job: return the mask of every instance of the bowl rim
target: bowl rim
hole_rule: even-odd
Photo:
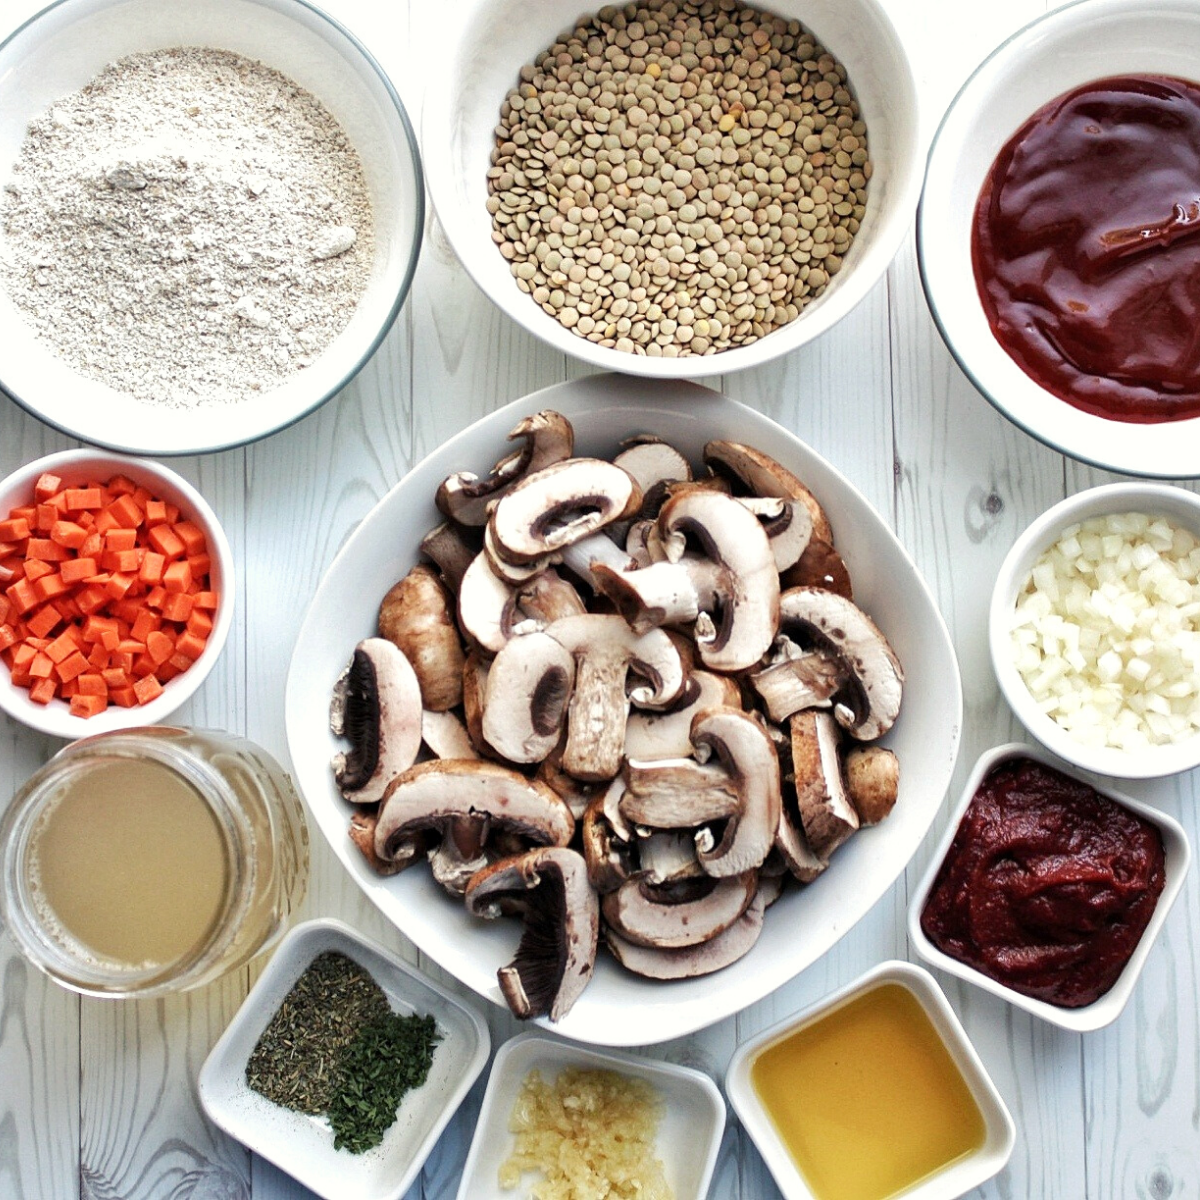
[[[438,169],[448,132],[448,105],[434,102],[452,86],[448,78],[444,89],[436,83],[428,90],[422,114],[422,142],[435,165],[426,172],[430,199],[450,247],[475,284],[496,308],[545,345],[600,370],[648,378],[698,381],[767,364],[812,342],[850,314],[885,276],[909,232],[922,187],[920,157],[925,127],[912,57],[883,0],[860,0],[891,44],[889,57],[897,72],[904,108],[912,115],[910,144],[897,147],[898,170],[888,176],[890,225],[880,229],[876,243],[870,247],[873,269],[865,273],[857,264],[792,321],[753,342],[711,354],[669,358],[635,354],[599,346],[567,329],[514,287],[500,296],[480,270],[458,216],[452,172]],[[778,337],[787,341],[779,350],[762,351]],[[771,0],[756,1],[758,7],[774,14]],[[564,10],[561,25],[566,24],[577,9]],[[469,7],[478,10],[487,0],[473,0]],[[585,15],[595,14],[600,4],[590,4]]]
[[[1123,461],[1120,454],[1070,447],[1067,437],[1036,428],[1026,417],[1014,412],[999,396],[1001,389],[988,384],[955,340],[937,299],[928,246],[932,240],[930,184],[944,151],[943,141],[956,121],[963,120],[959,108],[997,65],[1018,54],[1026,43],[1045,31],[1097,17],[1109,9],[1122,14],[1136,8],[1139,0],[1073,0],[1033,18],[999,43],[977,64],[944,109],[929,144],[921,192],[916,208],[915,241],[918,274],[928,311],[948,352],[971,385],[1000,415],[1040,443],[1072,459],[1102,469],[1150,479],[1162,480],[1200,478],[1200,462],[1194,453],[1186,453],[1164,466],[1160,456],[1151,457],[1139,450],[1137,460]],[[1084,423],[1097,422],[1096,429],[1163,427],[1174,430],[1186,427],[1200,431],[1200,417],[1155,423],[1126,422],[1085,413],[1051,393],[1022,371],[1022,378],[1052,404],[1071,408],[1078,415],[1067,419]],[[1165,0],[1168,7],[1200,17],[1196,9],[1185,0]],[[1020,127],[1017,121],[1009,135]]]
[[[1106,776],[1130,779],[1152,779],[1177,774],[1200,765],[1200,730],[1182,742],[1152,746],[1134,753],[1112,747],[1087,747],[1037,708],[1029,689],[1015,667],[1009,647],[1011,616],[1023,578],[1041,553],[1070,525],[1106,513],[1137,511],[1161,514],[1178,522],[1181,510],[1190,511],[1189,531],[1200,541],[1200,495],[1166,483],[1125,481],[1089,487],[1057,502],[1032,521],[1010,547],[997,572],[988,608],[988,643],[994,673],[1005,700],[1027,731],[1058,757],[1080,769]]]
[[[846,984],[766,1028],[737,1047],[726,1070],[725,1085],[730,1104],[764,1158],[780,1190],[792,1200],[814,1200],[811,1190],[784,1144],[749,1078],[753,1060],[767,1047],[821,1019],[860,996],[891,982],[904,988],[918,1001],[946,1048],[979,1107],[986,1129],[984,1145],[905,1191],[905,1196],[942,1195],[936,1188],[950,1168],[977,1167],[962,1181],[962,1193],[986,1182],[1006,1166],[1016,1142],[1016,1125],[997,1087],[952,1006],[932,974],[921,965],[894,958],[877,964]],[[797,1181],[805,1190],[794,1191]]]
[[[30,461],[0,479],[0,497],[10,488],[31,486],[43,472],[60,470],[82,474],[85,463],[101,464],[113,474],[128,473],[136,477],[149,477],[185,500],[191,517],[204,527],[212,562],[220,572],[220,596],[213,627],[201,656],[190,668],[165,683],[162,694],[147,704],[127,709],[112,706],[90,718],[73,716],[58,697],[49,705],[38,705],[28,698],[28,690],[12,684],[7,667],[0,667],[0,710],[15,720],[43,734],[67,740],[162,722],[197,692],[218,661],[232,628],[237,582],[234,558],[226,533],[214,510],[196,487],[168,465],[143,456],[133,456],[103,448],[86,446],[55,452]]]
[[[416,133],[398,90],[372,52],[347,26],[310,0],[240,0],[259,7],[268,7],[286,17],[289,6],[302,8],[347,42],[377,77],[400,122],[414,174],[414,227],[416,231],[399,288],[380,326],[369,341],[341,373],[340,381],[284,420],[245,435],[201,439],[195,444],[153,448],[134,439],[113,439],[98,431],[86,430],[69,423],[47,417],[27,398],[17,394],[6,382],[0,367],[0,392],[45,426],[97,447],[126,454],[174,457],[212,453],[249,445],[291,427],[323,406],[351,383],[377,351],[395,323],[414,281],[422,247],[426,213],[426,183]],[[0,40],[0,57],[11,43],[58,9],[74,6],[83,0],[52,0]],[[121,0],[87,0],[100,9],[124,2]]]
[[[911,896],[907,916],[908,937],[919,956],[929,964],[974,985],[1043,1020],[1077,1033],[1093,1032],[1110,1024],[1122,1014],[1139,980],[1144,964],[1179,894],[1190,867],[1191,848],[1182,825],[1170,815],[1113,787],[1110,783],[1057,758],[1044,748],[1021,742],[1008,742],[984,751],[973,766],[926,869]],[[966,963],[943,952],[928,939],[920,925],[921,914],[965,812],[984,777],[998,764],[1025,757],[1094,788],[1097,792],[1153,824],[1161,833],[1167,857],[1164,885],[1151,918],[1120,975],[1109,990],[1087,1006],[1067,1009],[1019,992]]]

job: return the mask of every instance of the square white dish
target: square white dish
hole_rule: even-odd
[[[408,1189],[437,1140],[486,1063],[491,1047],[487,1026],[475,1010],[383,948],[361,937],[341,921],[327,919],[304,922],[290,931],[206,1061],[197,1082],[204,1112],[223,1130],[327,1200],[397,1200]],[[314,958],[324,951],[340,951],[368,971],[386,994],[394,1012],[435,1015],[440,1036],[426,1084],[408,1093],[380,1146],[361,1154],[335,1150],[327,1119],[284,1109],[247,1087],[244,1070],[250,1053],[286,995]]]
[[[656,1140],[657,1152],[676,1200],[702,1200],[707,1195],[726,1120],[725,1104],[715,1083],[700,1070],[615,1052],[592,1050],[535,1033],[524,1033],[508,1041],[497,1051],[456,1200],[511,1200],[520,1193],[501,1189],[498,1180],[499,1165],[511,1154],[516,1140],[508,1130],[508,1118],[525,1077],[536,1068],[549,1083],[566,1067],[614,1070],[646,1080],[661,1094],[665,1105]]]
[[[908,990],[919,1002],[961,1074],[982,1114],[986,1131],[983,1145],[903,1192],[904,1200],[950,1200],[989,1180],[1006,1165],[1015,1143],[1015,1126],[1003,1100],[966,1035],[953,1009],[929,972],[908,962],[883,962],[854,981],[796,1015],[788,1017],[742,1045],[730,1061],[725,1080],[729,1101],[762,1155],[785,1200],[814,1200],[814,1195],[780,1137],[754,1087],[750,1074],[756,1057],[768,1047],[882,984],[897,984]]]
[[[920,956],[930,964],[975,985],[1044,1020],[1078,1033],[1100,1029],[1117,1019],[1128,1002],[1149,952],[1181,889],[1190,864],[1191,850],[1182,827],[1173,818],[1072,768],[1041,749],[1021,743],[1009,743],[983,753],[973,769],[924,876],[911,898],[908,914],[908,936]],[[1064,1008],[1019,992],[938,949],[921,930],[921,914],[963,816],[982,780],[995,766],[1015,758],[1028,758],[1092,786],[1096,791],[1158,827],[1162,836],[1166,857],[1164,886],[1152,917],[1120,976],[1109,990],[1091,1004],[1077,1008]]]

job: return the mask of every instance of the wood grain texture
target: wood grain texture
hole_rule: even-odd
[[[955,641],[964,690],[964,734],[950,797],[905,874],[847,937],[802,975],[732,1018],[644,1053],[697,1067],[719,1080],[737,1044],[887,958],[910,957],[904,930],[909,893],[927,864],[949,806],[980,751],[1021,734],[995,686],[986,643],[986,610],[993,574],[1018,531],[1061,496],[1116,477],[1067,460],[1010,425],[969,384],[944,348],[925,308],[910,235],[889,272],[850,316],[816,342],[764,368],[709,380],[709,384],[773,417],[830,460],[884,514],[930,584]],[[219,665],[179,720],[242,731],[285,759],[283,692],[291,651],[308,603],[329,565],[360,521],[414,463],[479,416],[551,383],[592,373],[527,335],[492,306],[457,260],[430,209],[420,263],[409,299],[377,355],[337,398],[293,427],[252,446],[174,464],[207,496],[226,527],[238,566],[236,627]],[[310,1192],[217,1131],[201,1113],[193,1084],[201,1063],[258,973],[254,966],[199,992],[159,1002],[120,1004],[78,999],[44,980],[0,935],[0,1197],[18,1200],[67,1197],[196,1200],[303,1200]],[[1127,1012],[1111,1028],[1082,1038],[1044,1024],[977,990],[944,977],[940,980],[1013,1113],[1020,1134],[1011,1165],[978,1196],[1107,1200],[1189,1198],[1200,1190],[1200,1043],[1195,1016],[1200,984],[1200,885],[1193,871]],[[941,0],[888,0],[887,9],[913,51],[926,137],[973,66],[1009,33],[1052,6],[1044,0],[1012,0],[1001,7]],[[419,131],[424,74],[462,14],[451,6],[328,0],[327,7],[364,39],[396,83]],[[460,992],[460,986],[387,924],[318,839],[301,916],[338,915]],[[406,1200],[453,1200],[487,1080],[485,1071],[435,1147]],[[780,1195],[755,1148],[730,1114],[710,1194],[711,1200],[773,1200]],[[0,397],[0,472],[72,443]],[[4,719],[0,726],[0,794],[7,795],[59,746]],[[1129,784],[1127,790],[1177,815],[1199,845],[1195,772],[1173,780]],[[38,0],[0,0],[0,27],[11,28],[38,6]],[[509,1013],[487,1006],[494,1047],[519,1030]]]

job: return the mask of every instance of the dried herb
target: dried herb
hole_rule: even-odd
[[[433,1016],[404,1016],[389,1012],[363,1027],[342,1056],[340,1072],[328,1113],[335,1136],[335,1148],[360,1153],[379,1144],[385,1132],[395,1120],[399,1107],[407,1091],[421,1086],[426,1081],[439,1036]]]
[[[363,1028],[391,1012],[386,995],[366,970],[344,954],[329,950],[317,956],[291,989],[257,1043],[246,1065],[247,1086],[283,1107],[317,1116],[327,1111],[334,1095],[343,1054]]]

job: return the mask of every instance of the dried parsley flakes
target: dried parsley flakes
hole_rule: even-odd
[[[335,1148],[360,1153],[378,1144],[395,1119],[404,1094],[425,1083],[439,1036],[433,1016],[404,1016],[392,1012],[384,992],[365,969],[345,955],[331,950],[317,956],[293,986],[257,1043],[246,1065],[247,1086],[283,1107],[313,1115],[328,1114],[335,1133]]]

